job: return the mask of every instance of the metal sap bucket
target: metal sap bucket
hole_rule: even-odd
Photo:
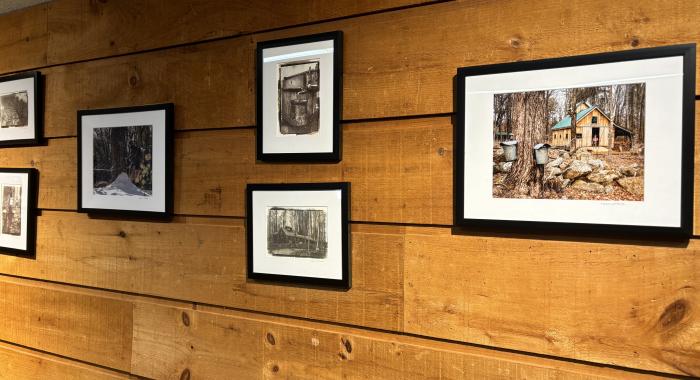
[[[534,149],[535,160],[537,165],[543,165],[547,163],[549,159],[548,154],[548,150],[549,152],[550,145],[545,143],[544,144],[540,143],[540,144],[535,145],[533,149]]]
[[[515,140],[508,140],[510,141],[501,142],[500,144],[504,151],[504,157],[506,162],[511,162],[516,160],[517,156],[517,148],[518,142]]]

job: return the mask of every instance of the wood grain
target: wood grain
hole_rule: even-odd
[[[0,16],[1,31],[0,35],[0,73],[14,72],[47,65],[47,57],[46,53],[48,44],[49,35],[47,27],[47,4],[41,4],[32,7]]]
[[[233,372],[243,379],[366,379],[370,377],[380,379],[461,379],[562,378],[595,379],[623,377],[628,378],[649,378],[653,377],[613,369],[533,357],[423,339],[287,319],[263,316],[204,307],[199,310],[168,308],[152,304],[136,304],[135,312],[133,373],[146,377],[177,379],[187,372],[191,377],[213,379],[228,378]],[[190,322],[186,327],[183,318]]]
[[[285,27],[372,12],[388,10],[409,5],[432,2],[424,0],[391,0],[369,1],[342,0],[336,1],[330,6],[322,0],[260,1],[252,2],[240,0],[188,1],[149,0],[145,2],[136,0],[102,1],[56,0],[49,5],[48,27],[51,32],[48,50],[48,62],[54,65],[79,60],[110,56],[186,43]],[[126,21],[130,27],[123,27]]]
[[[246,183],[276,183],[352,181],[351,202],[351,220],[437,224],[451,224],[451,139],[452,127],[448,118],[426,119],[344,125],[343,130],[343,161],[338,164],[323,164],[311,165],[259,163],[255,161],[255,144],[253,130],[201,131],[180,133],[176,143],[176,177],[175,212],[181,214],[244,216],[244,191]]]
[[[43,353],[15,346],[5,343],[0,343],[0,379],[7,380],[61,380],[65,379],[84,380],[103,380],[130,379],[128,375],[85,364]]]
[[[353,220],[388,222],[434,224],[451,224],[451,166],[452,152],[450,119],[444,117],[408,120],[351,124],[344,126],[344,160],[338,164],[269,164],[256,162],[254,129],[240,129],[184,132],[175,134],[175,212],[179,214],[219,216],[244,216],[245,208],[244,190],[247,183],[352,181],[351,215]],[[31,165],[40,169],[39,207],[53,209],[76,209],[75,173],[76,167],[76,138],[49,139],[49,146],[12,150],[0,150],[0,165],[27,167]]]
[[[77,110],[128,106],[169,102],[175,103],[175,129],[203,129],[248,126],[254,125],[255,100],[253,95],[254,47],[249,37],[234,39],[143,54],[54,67],[43,70],[46,84],[45,127],[46,137],[76,136]]]
[[[0,272],[8,274],[192,301],[392,330],[400,330],[402,326],[402,238],[381,233],[353,235],[352,248],[353,287],[347,292],[273,285],[247,282],[244,224],[242,220],[231,220],[196,218],[181,218],[171,223],[160,223],[98,219],[93,219],[81,214],[65,212],[45,212],[38,219],[37,256],[33,259],[0,255]]]
[[[39,184],[38,207],[44,209],[76,209],[76,166],[76,138],[67,138],[65,139],[49,139],[45,145],[32,147],[0,149],[0,167],[18,167],[22,168],[31,167],[39,169]]]
[[[33,348],[121,370],[129,371],[131,356],[132,316],[132,304],[119,300],[44,287],[38,282],[15,281],[4,277],[0,281],[0,307],[3,317],[0,339]]]
[[[695,131],[694,174],[694,222],[693,235],[697,236],[700,235],[700,102],[696,101],[695,106],[696,115],[695,116]]]
[[[523,350],[623,366],[700,376],[700,316],[695,311],[700,301],[700,265],[698,240],[676,245],[629,243],[621,241],[600,242],[543,240],[507,237],[453,235],[449,229],[411,228],[406,232],[404,258],[404,324],[407,332],[506,348]]]

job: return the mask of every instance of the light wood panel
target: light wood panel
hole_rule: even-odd
[[[523,238],[453,235],[449,229],[410,228],[405,235],[404,268],[404,324],[407,332],[611,364],[676,373],[700,375],[700,316],[695,310],[700,302],[700,261],[698,240],[691,240],[686,248],[681,242],[676,246],[625,244],[621,241],[596,242],[541,240]]]
[[[254,49],[250,38],[234,39],[155,52],[76,64],[59,66],[43,70],[46,84],[45,136],[76,136],[77,110],[126,106],[171,102],[175,103],[175,129],[203,129],[248,126],[254,125],[255,100],[253,95]]]
[[[121,373],[100,368],[39,352],[0,342],[0,379],[7,380],[62,380],[66,379],[81,380],[106,380],[127,379],[131,377]]]
[[[16,281],[3,277],[0,281],[0,307],[3,317],[0,339],[33,348],[117,369],[128,370],[131,357],[132,313],[133,304],[119,300],[44,287],[41,283]]]
[[[260,1],[252,2],[240,0],[188,1],[149,0],[145,2],[136,0],[104,1],[56,0],[49,5],[48,27],[51,32],[48,50],[48,61],[53,64],[121,54],[208,39],[230,36],[343,17],[430,2],[425,0],[388,0],[372,1],[338,0],[330,6],[322,0]],[[125,22],[129,24],[128,28],[123,27]]]
[[[2,30],[0,36],[0,73],[13,72],[46,65],[47,61],[48,32],[47,27],[47,4],[42,4],[0,16],[0,23]]]
[[[695,106],[696,115],[695,118],[695,143],[694,166],[694,222],[693,235],[700,235],[700,102],[696,101]]]
[[[181,218],[171,223],[158,223],[97,219],[91,219],[84,215],[66,212],[45,212],[38,220],[37,254],[35,259],[0,255],[0,272],[15,275],[199,302],[393,330],[402,329],[402,236],[383,234],[353,234],[352,246],[353,288],[347,292],[341,291],[281,286],[246,282],[246,262],[244,224],[242,220],[232,220],[193,218]]]
[[[50,139],[42,146],[19,148],[10,148],[0,149],[0,167],[32,167],[39,170],[39,184],[38,207],[45,209],[76,209],[76,139],[71,137],[66,139]]]
[[[692,240],[689,246],[652,246],[627,242],[584,242],[453,235],[449,228],[352,225],[353,288],[347,292],[279,286],[246,282],[244,234],[242,221],[198,218],[179,218],[173,224],[93,219],[67,212],[46,212],[39,220],[39,240],[36,260],[1,256],[0,271],[9,274],[281,314],[378,328],[617,365],[675,373],[696,374],[700,325],[696,313],[699,265],[697,241]]]
[[[176,150],[176,178],[175,211],[180,214],[244,216],[244,191],[246,183],[352,181],[351,200],[351,220],[416,223],[451,224],[451,140],[452,128],[449,118],[436,118],[347,125],[343,126],[343,161],[338,164],[297,165],[260,163],[255,161],[255,146],[254,131],[250,129],[238,130],[185,132],[178,135]]]
[[[134,350],[133,373],[149,377],[178,380],[185,373],[194,378],[220,379],[229,378],[233,374],[242,379],[341,379],[453,379],[572,378],[581,379],[624,378],[649,378],[653,377],[616,370],[538,358],[422,339],[334,326],[206,308],[199,310],[168,308],[152,304],[136,304],[135,309]]]

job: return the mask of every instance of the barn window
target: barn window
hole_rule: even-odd
[[[598,122],[598,117],[596,116],[592,116],[592,124],[597,124]]]

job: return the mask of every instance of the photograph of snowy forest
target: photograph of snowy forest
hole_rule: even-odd
[[[21,220],[22,216],[21,209],[21,185],[2,185],[2,225],[1,230],[2,234],[8,235],[21,236]]]
[[[494,95],[493,134],[493,198],[500,198],[591,200],[642,201],[644,196],[645,83],[627,84],[499,94]]]
[[[300,135],[317,133],[319,131],[320,103],[319,99],[320,61],[316,60],[286,63],[279,65],[279,91],[278,95],[279,133],[284,135],[291,134]]]
[[[151,125],[142,125],[138,126],[132,126],[101,128],[93,128],[93,194],[116,196],[131,196],[150,197],[152,193],[152,165],[153,129]]]
[[[0,128],[4,128],[27,127],[29,119],[28,102],[28,95],[27,91],[21,91],[12,93],[0,95]]]
[[[306,208],[290,207],[269,207],[267,214],[267,246],[269,254],[277,256],[287,256],[326,259],[328,246],[327,233],[327,207]]]

